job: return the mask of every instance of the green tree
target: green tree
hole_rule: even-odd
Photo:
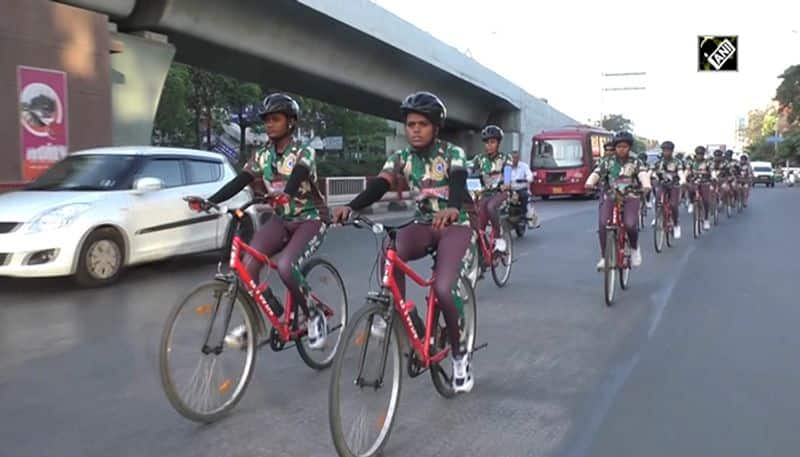
[[[192,117],[188,107],[188,95],[190,88],[188,68],[178,64],[171,67],[167,75],[160,99],[154,125],[153,138],[154,144],[167,145],[182,145],[191,143],[195,141],[193,132],[190,126]]]
[[[191,66],[187,66],[190,84],[187,99],[189,107],[193,114],[195,135],[196,139],[195,147],[199,149],[202,142],[201,138],[205,137],[207,148],[211,148],[211,135],[215,122],[215,114],[219,120],[219,107],[223,99],[226,81],[224,76],[216,74]],[[205,131],[200,131],[203,126]]]
[[[604,129],[615,132],[626,131],[632,131],[633,126],[633,122],[620,114],[612,114],[604,116],[601,125]]]
[[[782,161],[788,160],[790,164],[794,165],[800,163],[800,128],[792,128],[783,138],[783,142],[778,144],[776,157]]]
[[[262,99],[262,89],[258,84],[252,83],[243,83],[233,78],[226,77],[223,81],[222,98],[228,112],[233,115],[234,121],[239,127],[240,134],[239,143],[239,165],[242,166],[249,159],[247,151],[246,138],[246,132],[249,127],[254,124],[258,124],[257,111]]]
[[[800,117],[800,64],[788,67],[779,77],[782,81],[776,91],[775,100],[779,102],[781,108],[787,110],[787,119],[789,123],[795,123]]]

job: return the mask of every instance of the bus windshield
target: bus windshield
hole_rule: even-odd
[[[533,168],[553,168],[578,167],[583,165],[583,145],[581,140],[575,139],[555,139],[551,140],[539,140],[534,144]]]

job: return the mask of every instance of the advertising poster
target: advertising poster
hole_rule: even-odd
[[[33,180],[55,163],[67,156],[68,148],[67,87],[67,74],[61,71],[29,67],[19,66],[17,75],[20,124],[20,139],[22,159],[22,177],[24,181]]]

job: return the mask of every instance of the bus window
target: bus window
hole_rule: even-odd
[[[533,159],[532,160],[534,168],[542,168],[546,169],[551,168],[574,167],[581,166],[584,164],[582,140],[577,139],[554,139],[552,140],[542,140],[537,142],[535,147]]]

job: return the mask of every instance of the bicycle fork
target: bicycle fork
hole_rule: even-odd
[[[212,354],[218,355],[222,352],[224,337],[230,324],[234,305],[238,292],[238,280],[228,284],[228,290],[217,297],[207,328],[203,346],[201,351],[206,355]],[[214,326],[225,294],[231,298],[228,301],[229,306],[224,311],[224,327],[216,345],[210,348],[209,341],[214,331]]]
[[[377,377],[372,381],[364,379],[364,370],[373,326],[376,314],[372,314],[367,323],[366,335],[360,356],[358,375],[354,382],[359,388],[367,387],[371,387],[376,390],[383,386],[386,365],[392,333],[394,312],[390,312],[386,321],[386,325],[384,337],[382,342],[380,367]],[[389,309],[390,301],[387,296],[380,294],[369,298],[370,301],[384,305]]]

